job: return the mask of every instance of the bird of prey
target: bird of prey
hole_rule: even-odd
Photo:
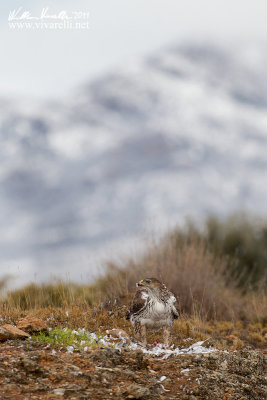
[[[146,329],[157,330],[163,327],[164,345],[169,346],[171,330],[174,320],[178,318],[178,312],[175,306],[176,300],[175,296],[168,289],[165,285],[155,278],[148,278],[139,281],[136,285],[137,289],[126,317],[131,323],[133,325],[136,338],[141,341],[142,345],[146,346],[147,342],[146,335]]]

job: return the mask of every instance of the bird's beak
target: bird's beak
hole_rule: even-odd
[[[144,286],[143,281],[144,280],[141,280],[137,283],[136,284],[137,288],[139,286]]]

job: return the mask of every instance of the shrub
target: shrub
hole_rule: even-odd
[[[257,289],[266,286],[267,260],[267,222],[259,219],[238,214],[230,217],[224,221],[220,221],[215,217],[207,219],[205,237],[212,251],[221,256],[227,256],[227,267],[231,274],[231,279],[236,281],[239,287],[246,291],[250,288]]]
[[[189,222],[186,228],[173,230],[156,243],[152,244],[141,254],[134,259],[129,259],[124,263],[117,264],[110,262],[107,266],[105,275],[98,279],[92,286],[59,281],[53,284],[30,284],[23,288],[7,292],[2,302],[2,308],[14,308],[25,310],[49,307],[62,307],[68,305],[89,306],[96,305],[112,309],[115,304],[129,306],[135,287],[136,282],[146,277],[156,277],[165,283],[178,297],[180,313],[203,319],[221,319],[232,320],[239,319],[258,322],[267,322],[266,267],[267,224],[240,216],[235,216],[224,221],[213,218],[208,219],[204,229],[200,229],[196,224]]]
[[[126,265],[109,264],[106,275],[97,281],[95,286],[101,290],[102,296],[111,300],[115,298],[123,303],[128,299],[130,293],[134,291],[135,283],[146,277],[156,277],[164,282],[178,297],[180,312],[190,315],[198,316],[203,319],[234,319],[239,318],[243,319],[266,318],[266,296],[262,293],[247,293],[242,295],[236,284],[236,280],[230,277],[227,271],[229,259],[212,251],[207,241],[199,235],[188,235],[175,231],[165,236],[159,244],[151,246],[144,255],[135,261],[130,259]]]

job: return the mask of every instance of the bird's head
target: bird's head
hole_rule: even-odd
[[[137,283],[136,284],[137,287],[146,287],[150,289],[157,289],[161,286],[161,282],[155,278],[147,278],[142,280],[141,280]]]

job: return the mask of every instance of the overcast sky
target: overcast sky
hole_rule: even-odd
[[[34,96],[42,98],[62,97],[78,85],[97,76],[113,67],[122,66],[169,43],[193,40],[209,40],[228,43],[235,41],[261,41],[267,39],[267,0],[117,0],[79,0],[75,1],[33,0],[24,1],[10,0],[1,5],[0,28],[1,39],[0,44],[1,57],[0,70],[0,96]],[[39,16],[43,7],[49,7],[49,14],[57,14],[64,9],[70,14],[75,11],[89,12],[90,29],[80,30],[28,30],[10,29],[7,21],[9,12],[21,6],[33,16]]]

